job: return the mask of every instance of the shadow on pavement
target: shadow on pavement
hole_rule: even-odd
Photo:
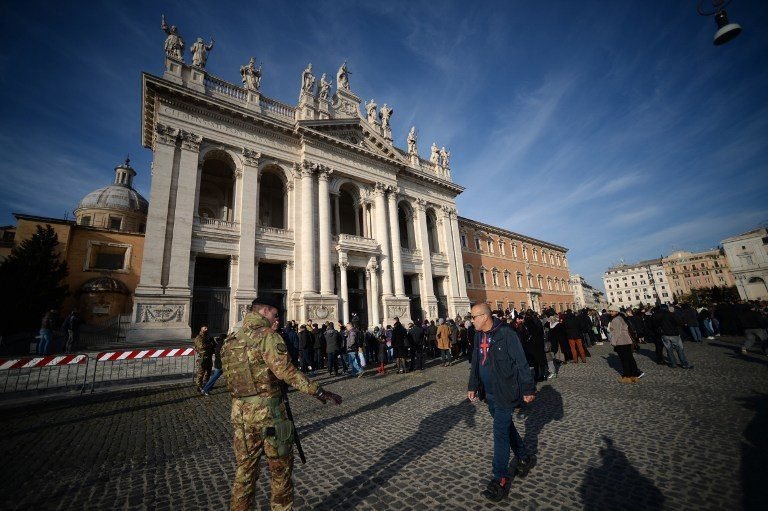
[[[609,367],[613,368],[621,377],[623,374],[621,364],[619,357],[614,353],[609,353],[607,356],[603,357],[606,361]]]
[[[602,439],[606,444],[600,450],[602,464],[598,467],[590,467],[586,472],[579,490],[585,511],[612,510],[654,510],[663,508],[665,498],[659,489],[655,486],[651,480],[644,476],[630,464],[625,454],[616,448],[612,439],[603,434]]]
[[[401,400],[406,398],[422,389],[432,385],[435,381],[428,381],[416,386],[386,396],[380,399],[340,416],[335,416],[309,424],[298,429],[298,433],[301,438],[308,436],[321,430],[327,425],[341,421],[349,417],[359,415],[386,406],[390,406]]]
[[[391,478],[411,462],[417,460],[442,444],[448,432],[462,421],[471,429],[475,427],[475,415],[477,407],[465,399],[461,402],[438,411],[423,419],[420,423],[417,431],[387,449],[362,472],[358,474],[335,490],[313,508],[323,510],[334,509],[343,501],[346,508],[353,508],[363,502]]]
[[[764,509],[768,498],[768,488],[765,483],[768,479],[768,438],[765,433],[768,429],[768,394],[757,393],[749,397],[738,399],[744,408],[755,411],[755,415],[745,429],[741,441],[741,482],[743,494],[743,505],[745,510],[753,510]]]
[[[561,420],[564,416],[563,401],[561,394],[552,386],[547,385],[537,392],[535,401],[530,405],[525,405],[518,413],[518,418],[525,418],[525,433],[524,440],[527,450],[530,454],[537,454],[539,434],[548,423]]]

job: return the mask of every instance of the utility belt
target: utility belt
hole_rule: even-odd
[[[254,395],[236,398],[244,402],[269,409],[272,416],[273,425],[262,428],[262,436],[265,442],[269,444],[273,449],[271,451],[265,450],[266,457],[275,458],[283,458],[289,455],[292,451],[294,440],[294,425],[280,408],[282,401],[282,397],[265,397]]]

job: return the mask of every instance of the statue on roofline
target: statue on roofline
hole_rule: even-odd
[[[169,26],[167,23],[164,15],[162,15],[161,28],[167,35],[164,45],[166,55],[183,61],[183,57],[184,41],[178,33],[177,27],[174,25]]]

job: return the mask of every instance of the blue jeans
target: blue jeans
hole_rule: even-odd
[[[493,395],[487,393],[486,398],[489,411],[493,419],[493,460],[492,464],[493,476],[497,480],[509,476],[510,447],[518,459],[523,459],[529,457],[521,437],[516,429],[513,420],[513,408],[499,408],[495,406],[495,401]]]
[[[441,354],[441,360],[445,363],[449,363],[451,360],[451,351],[448,349],[442,349],[440,350]]]
[[[48,329],[41,329],[39,333],[40,335],[40,340],[37,349],[37,353],[43,355],[48,355],[50,348],[52,340],[53,334],[52,330]]]
[[[690,325],[688,328],[690,332],[694,342],[702,342],[702,337],[700,328],[697,324],[696,326]]]
[[[670,364],[670,365],[675,366],[676,362],[673,352],[676,352],[680,360],[680,364],[684,367],[688,367],[689,363],[685,355],[683,345],[680,336],[670,336],[662,335],[662,340],[667,352]]]
[[[208,393],[213,388],[215,383],[222,373],[222,369],[214,368],[212,373],[207,384],[201,390]]]
[[[362,370],[357,357],[357,352],[351,351],[346,353],[347,362],[353,373],[354,374],[359,374]]]
[[[711,319],[704,319],[703,322],[705,332],[709,337],[714,336],[714,332]]]

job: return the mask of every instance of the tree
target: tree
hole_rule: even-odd
[[[3,291],[0,295],[0,332],[4,335],[38,328],[45,311],[61,308],[64,299],[68,293],[68,287],[63,281],[68,274],[67,263],[61,259],[57,248],[59,244],[57,234],[50,225],[42,226],[38,224],[36,233],[13,248],[12,252],[0,266],[0,287]]]

